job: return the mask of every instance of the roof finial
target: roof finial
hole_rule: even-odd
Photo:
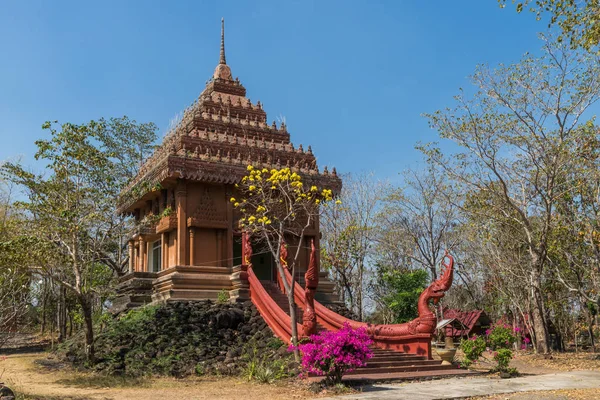
[[[225,50],[224,43],[224,18],[222,18],[221,23],[221,42],[220,55],[220,59],[219,64],[226,64]]]

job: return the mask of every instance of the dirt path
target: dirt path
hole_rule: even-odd
[[[314,396],[303,387],[293,383],[287,384],[261,385],[234,378],[192,378],[180,380],[166,378],[137,380],[127,380],[99,377],[97,375],[77,372],[65,367],[57,369],[58,365],[50,360],[46,353],[26,353],[9,355],[0,364],[0,373],[4,370],[2,380],[18,394],[24,394],[26,399],[51,399],[55,400],[70,399],[78,400],[89,399],[118,399],[145,400],[155,398],[165,398],[170,400],[185,399],[233,399],[256,400],[294,399],[307,399]]]

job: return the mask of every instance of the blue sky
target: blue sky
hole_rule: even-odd
[[[495,0],[429,1],[280,1],[109,1],[93,2],[71,1],[0,1],[0,140],[0,160],[21,155],[25,164],[34,165],[35,140],[46,134],[40,127],[45,120],[80,123],[96,118],[126,115],[139,121],[155,121],[163,135],[171,119],[199,96],[219,59],[220,18],[225,17],[227,62],[245,86],[251,99],[262,101],[271,121],[285,116],[294,144],[312,145],[320,165],[336,166],[339,172],[373,171],[379,177],[397,180],[398,173],[422,159],[414,144],[437,139],[421,114],[451,105],[459,87],[469,87],[468,77],[478,63],[516,63],[524,52],[540,48],[536,33],[547,26],[528,13],[516,14],[513,9],[500,10]]]

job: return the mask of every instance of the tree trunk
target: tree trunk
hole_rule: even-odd
[[[50,325],[51,343],[51,348],[53,351],[54,347],[54,338],[55,324],[55,320],[54,318],[50,318]]]
[[[533,305],[532,315],[533,323],[536,339],[536,353],[546,354],[550,352],[549,341],[549,336],[547,327],[543,313],[543,304],[542,306],[543,299],[536,287],[532,287]]]
[[[517,313],[511,310],[511,312],[513,316],[513,329],[518,327],[519,328],[519,332],[515,335],[516,337],[516,349],[518,350],[522,348],[522,336],[523,332],[520,329],[520,325],[518,319]]]
[[[594,324],[594,318],[589,309],[588,310],[588,334],[590,338],[590,343],[592,350],[593,354],[594,353],[596,352],[596,348],[594,334],[593,330]]]
[[[71,337],[73,333],[73,317],[71,312],[69,312],[68,315],[69,328],[68,331],[68,336]]]
[[[543,295],[541,288],[541,268],[539,264],[541,262],[536,253],[532,252],[531,284],[532,310],[533,327],[536,339],[535,344],[536,353],[546,354],[550,352],[548,330],[544,310],[545,309]]]
[[[45,333],[46,327],[46,321],[47,303],[47,299],[48,295],[47,291],[47,281],[44,277],[42,280],[43,284],[42,297],[42,305],[41,303],[42,311],[41,332],[42,337]]]
[[[288,295],[288,301],[290,314],[292,335],[291,340],[294,347],[294,355],[296,362],[300,361],[300,356],[298,348],[297,349],[298,343],[298,337],[297,322],[296,307],[294,299],[293,286],[292,284],[292,290]]]
[[[66,338],[67,327],[66,325],[67,321],[66,308],[66,288],[59,286],[58,289],[57,312],[58,342],[63,342]]]
[[[343,282],[339,285],[340,287],[340,301],[344,304],[346,304],[346,287]],[[340,278],[338,278],[338,282],[340,282],[343,280]]]
[[[85,348],[85,352],[88,362],[93,363],[95,362],[94,353],[94,338],[93,323],[91,303],[90,299],[88,299],[86,295],[79,295],[78,297],[82,309],[85,325],[85,339],[86,343]]]
[[[357,289],[357,304],[358,310],[357,314],[359,318],[359,321],[362,322],[364,317],[363,312],[363,266],[359,264],[359,272]]]

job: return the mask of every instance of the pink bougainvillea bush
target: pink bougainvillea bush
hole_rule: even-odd
[[[328,383],[333,384],[340,383],[344,373],[351,371],[361,366],[365,366],[368,359],[372,357],[372,351],[369,347],[372,343],[365,328],[352,329],[347,322],[341,329],[336,332],[326,331],[310,336],[310,341],[298,346],[302,356],[302,368],[307,373],[313,373],[320,376],[325,376]]]

